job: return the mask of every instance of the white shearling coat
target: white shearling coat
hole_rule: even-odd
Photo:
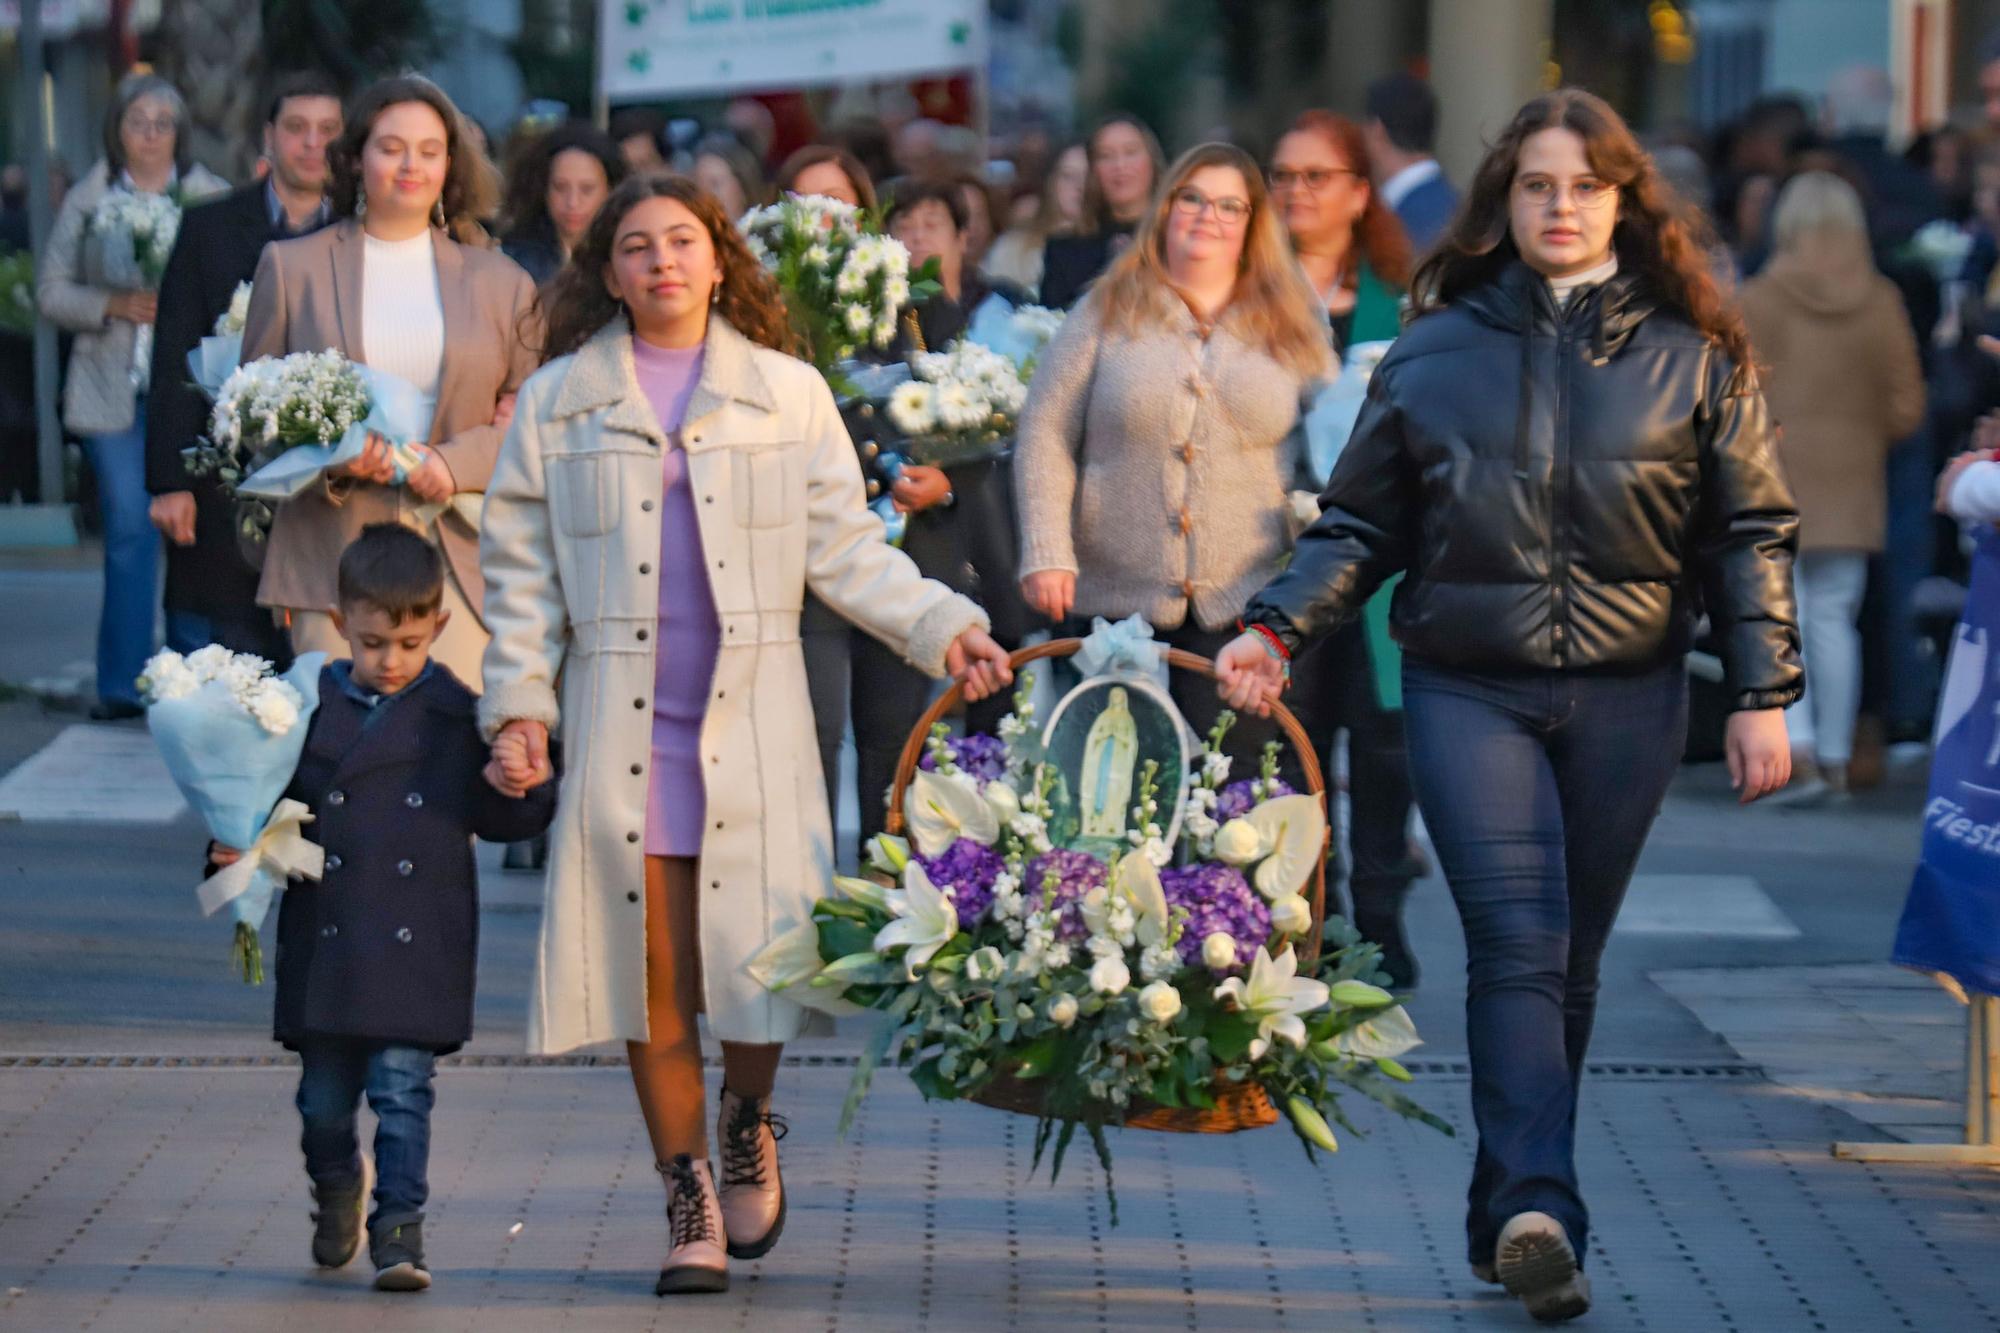
[[[722,639],[700,741],[708,803],[699,864],[700,955],[706,1016],[717,1038],[744,1043],[782,1042],[800,1034],[806,1011],[754,982],[745,965],[770,939],[805,919],[832,879],[831,835],[798,627],[805,589],[936,677],[955,638],[987,618],[975,604],[922,577],[866,506],[862,473],[826,382],[809,364],[758,346],[715,316],[710,322],[703,367],[680,430]],[[643,871],[658,607],[664,431],[636,382],[630,336],[619,321],[527,380],[485,499],[481,554],[489,630],[480,718],[489,737],[510,719],[539,719],[560,732],[564,766],[528,1020],[528,1050],[547,1055],[602,1041],[647,1039]]]

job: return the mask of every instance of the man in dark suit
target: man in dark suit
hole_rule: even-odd
[[[161,284],[146,427],[146,480],[153,522],[169,540],[165,600],[168,645],[182,652],[212,642],[286,663],[291,657],[287,636],[256,603],[258,574],[239,547],[236,510],[214,479],[189,476],[181,452],[206,432],[211,401],[192,381],[187,357],[228,309],[238,285],[252,279],[265,244],[315,231],[327,221],[328,148],[343,128],[338,86],[325,74],[303,73],[286,77],[273,92],[264,130],[263,152],[270,169],[265,179],[187,211]]]
[[[1372,83],[1366,92],[1364,135],[1375,185],[1401,221],[1418,255],[1428,250],[1447,228],[1458,206],[1458,194],[1433,156],[1438,116],[1437,99],[1426,81],[1401,72]]]

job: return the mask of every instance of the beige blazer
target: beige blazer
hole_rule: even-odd
[[[824,379],[808,364],[756,345],[718,316],[710,320],[702,369],[679,430],[721,639],[701,735],[707,803],[702,843],[699,941],[704,1014],[721,1041],[776,1043],[799,1035],[806,1011],[755,982],[746,965],[772,938],[806,921],[833,876],[832,839],[799,630],[806,590],[931,676],[943,675],[949,644],[987,616],[888,545],[881,520],[869,510],[855,451]],[[524,388],[486,503],[483,545],[491,642],[486,651],[481,719],[489,736],[513,718],[560,724],[566,769],[550,849],[535,976],[528,1003],[528,1049],[550,1054],[609,1039],[647,1039],[643,848],[660,600],[658,561],[664,517],[662,453],[674,446],[636,382],[630,336],[619,319],[575,353],[543,367]]]
[[[498,251],[465,247],[433,231],[446,337],[436,411],[427,443],[446,461],[460,492],[485,492],[505,431],[492,425],[499,398],[518,389],[536,367],[535,332],[523,322],[532,318],[535,289],[527,274]],[[244,332],[243,360],[330,348],[366,365],[362,334],[364,236],[358,223],[349,219],[306,237],[267,245],[259,262]],[[337,563],[342,550],[368,523],[413,520],[418,501],[401,488],[343,480],[317,487],[279,506],[271,533],[257,600],[267,606],[326,612],[334,607]],[[475,614],[484,614],[477,531],[453,508],[438,520],[436,535],[457,585]]]

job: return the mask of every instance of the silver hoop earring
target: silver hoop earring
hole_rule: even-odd
[[[358,220],[364,219],[367,209],[365,192],[357,191],[354,206],[354,217]]]

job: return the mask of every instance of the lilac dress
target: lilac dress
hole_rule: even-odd
[[[698,857],[705,810],[705,790],[699,762],[700,737],[719,648],[720,628],[710,589],[685,452],[680,445],[680,426],[703,363],[703,348],[669,349],[655,347],[635,337],[632,343],[637,380],[670,440],[663,454],[658,616],[651,752],[645,843],[647,855]]]

